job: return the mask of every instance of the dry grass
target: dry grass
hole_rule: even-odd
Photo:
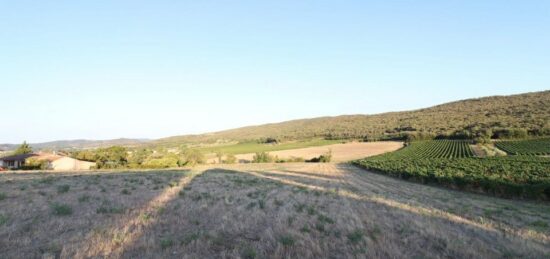
[[[403,143],[394,141],[382,141],[380,142],[353,142],[342,144],[337,144],[288,150],[269,152],[271,155],[276,156],[282,159],[286,159],[294,157],[300,157],[306,159],[310,159],[324,154],[331,150],[332,154],[332,161],[339,162],[349,161],[380,154],[393,151],[403,147]],[[250,153],[248,154],[244,154],[236,155],[238,160],[250,161],[253,159],[254,153]],[[215,161],[214,159],[209,161]]]
[[[22,173],[0,175],[0,257],[13,258],[80,258],[99,257],[122,258],[368,258],[423,257],[487,258],[520,257],[542,258],[550,256],[550,204],[499,199],[416,184],[367,172],[346,164],[297,164],[261,164],[227,165],[222,168],[201,167],[191,171],[161,171],[121,173],[98,172],[94,173],[64,174]]]

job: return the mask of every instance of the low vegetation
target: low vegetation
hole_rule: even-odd
[[[425,158],[454,158],[473,157],[474,155],[470,147],[471,142],[467,141],[455,140],[436,140],[434,141],[420,141],[408,143],[406,148],[400,151],[391,154],[392,157],[397,157],[410,159]]]
[[[476,191],[480,191],[500,196],[550,200],[550,159],[541,157],[489,157],[485,158],[471,157],[473,154],[466,143],[449,141],[426,141],[412,144],[401,150],[353,162],[362,167],[406,179],[427,183],[434,183],[454,188]]]
[[[0,174],[0,189],[6,198],[0,201],[0,257],[13,258],[92,258],[105,257],[128,258],[329,258],[436,258],[445,257],[468,258],[546,258],[550,253],[550,206],[546,203],[518,202],[415,184],[376,174],[365,173],[362,169],[344,164],[291,163],[286,164],[249,164],[200,166],[191,171],[168,170],[121,172],[51,173],[34,173]],[[71,186],[69,191],[58,195],[58,186]]]
[[[103,148],[92,150],[80,150],[71,152],[71,156],[77,159],[87,161],[96,162],[96,169],[113,169],[136,168],[154,169],[182,167],[187,166],[194,166],[205,163],[204,153],[196,149],[183,148],[172,151],[165,149],[160,149],[156,150],[144,148],[130,150],[124,147],[116,146],[107,148]]]
[[[541,139],[518,140],[508,141],[496,141],[495,146],[504,151],[509,154],[514,155],[550,155],[550,138],[543,138]]]
[[[325,163],[331,162],[332,158],[332,152],[330,149],[328,152],[324,154],[319,156],[305,161],[307,162],[311,162],[318,163],[316,162]]]

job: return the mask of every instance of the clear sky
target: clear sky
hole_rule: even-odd
[[[420,108],[453,100],[491,95],[510,94],[550,89],[550,1],[415,1],[256,1],[110,1],[16,1],[0,0],[0,143],[38,142],[65,139],[156,138],[180,134],[197,133],[292,119],[343,114],[367,114]]]

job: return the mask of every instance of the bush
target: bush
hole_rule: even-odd
[[[55,203],[51,205],[52,212],[54,215],[63,216],[70,215],[73,213],[72,208],[68,205],[56,203]]]
[[[65,193],[69,191],[70,190],[70,186],[68,185],[61,185],[57,187],[57,192],[60,193]]]
[[[157,168],[169,168],[178,167],[178,163],[179,161],[176,155],[172,154],[168,154],[163,157],[159,158],[151,158],[146,160],[141,166],[141,167],[146,168],[156,169]]]
[[[332,152],[330,149],[328,152],[318,157],[313,158],[309,160],[306,160],[306,162],[310,162],[319,163],[317,162],[323,163],[327,163],[331,161],[332,157]]]
[[[353,244],[357,244],[358,243],[362,240],[364,235],[363,231],[357,229],[347,235],[348,240]]]
[[[35,158],[30,158],[26,160],[24,166],[22,166],[22,169],[25,170],[45,170],[49,169],[49,162],[45,160],[39,160]]]
[[[0,226],[1,226],[7,223],[9,219],[8,216],[0,214]]]
[[[180,166],[194,166],[198,164],[203,164],[205,161],[203,153],[198,150],[194,149],[187,149],[183,150],[181,155],[182,155],[180,160],[179,163]]]
[[[293,246],[295,244],[295,240],[292,236],[288,235],[284,235],[279,238],[279,242],[284,246]]]
[[[237,160],[236,156],[232,154],[228,154],[227,156],[226,154],[226,158],[223,162],[227,164],[233,164],[237,162]]]
[[[103,205],[96,209],[96,213],[101,214],[120,214],[124,212],[124,209],[122,208],[110,206]]]
[[[301,162],[305,162],[305,159],[301,157],[289,157],[291,158],[283,159],[278,159],[274,162],[279,163],[286,163]]]
[[[255,154],[252,161],[254,163],[269,163],[274,161],[274,159],[269,153],[265,152],[259,152]]]

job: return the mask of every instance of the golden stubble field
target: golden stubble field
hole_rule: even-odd
[[[295,149],[276,151],[269,152],[270,155],[275,156],[282,159],[286,159],[294,157],[298,157],[306,159],[310,159],[324,154],[330,151],[332,154],[332,162],[338,162],[349,161],[363,158],[397,150],[403,147],[403,142],[393,141],[380,141],[378,142],[351,142],[343,144],[335,144],[329,145]],[[255,153],[248,153],[246,154],[241,154],[235,156],[240,161],[252,161]],[[215,163],[218,159],[213,158],[209,159],[209,163]]]
[[[292,164],[253,164],[197,167],[191,170],[132,172],[44,173],[0,174],[0,258],[299,258],[394,258],[398,257],[457,258],[500,258],[504,257],[547,258],[550,254],[550,204],[500,199],[412,183],[368,172],[346,164],[331,163],[327,164],[296,163]]]

